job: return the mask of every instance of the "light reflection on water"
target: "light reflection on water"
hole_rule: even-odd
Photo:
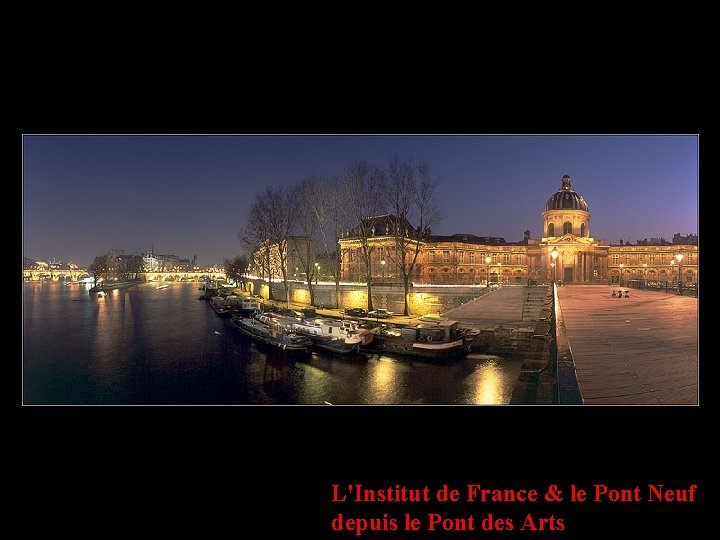
[[[445,362],[366,354],[343,357],[319,355],[292,356],[252,341],[236,332],[227,320],[219,318],[205,301],[199,300],[198,284],[177,283],[158,291],[151,283],[113,291],[101,299],[88,293],[88,287],[55,283],[28,283],[24,285],[23,332],[23,403],[28,404],[176,404],[309,405],[330,403],[336,405],[484,405],[508,403],[520,369],[520,361],[475,354]]]

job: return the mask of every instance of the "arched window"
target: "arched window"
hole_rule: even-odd
[[[580,236],[583,237],[587,236],[586,235],[586,226],[583,222],[581,225],[581,232]]]
[[[548,223],[548,229],[547,236],[549,237],[553,237],[555,236],[554,227],[554,223],[550,223],[549,225]]]
[[[570,222],[565,222],[563,225],[563,234],[571,234],[572,232],[572,223]]]

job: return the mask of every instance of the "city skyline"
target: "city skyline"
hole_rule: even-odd
[[[569,174],[575,191],[585,199],[592,215],[590,233],[595,238],[613,244],[663,237],[670,242],[674,234],[698,234],[698,136],[691,135],[376,135],[23,135],[23,255],[32,259],[54,259],[86,266],[97,256],[116,248],[129,253],[171,253],[190,260],[197,253],[199,266],[217,264],[242,252],[238,236],[255,195],[267,186],[292,185],[312,175],[333,176],[356,159],[381,165],[395,155],[429,163],[433,176],[440,176],[437,196],[445,217],[432,232],[444,235],[459,233],[501,237],[510,242],[521,241],[526,228],[534,239],[542,236],[541,212],[547,199],[560,187],[562,175]]]

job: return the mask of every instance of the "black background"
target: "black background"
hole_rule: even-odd
[[[400,516],[406,511],[421,518],[432,511],[455,516],[512,517],[517,529],[526,513],[564,518],[564,532],[365,533],[360,538],[609,538],[636,532],[644,537],[697,538],[704,534],[713,487],[707,480],[714,446],[706,396],[707,362],[700,362],[700,407],[436,407],[432,406],[368,407],[21,407],[18,387],[12,405],[15,414],[5,444],[11,448],[12,496],[24,530],[41,535],[69,534],[133,536],[235,537],[343,539],[358,536],[330,531],[330,521],[341,511],[349,517]],[[582,80],[558,76],[558,81],[485,76],[481,85],[467,79],[439,84],[440,74],[425,70],[396,80],[378,76],[365,68],[357,76],[320,73],[277,73],[270,81],[236,64],[185,71],[181,62],[139,72],[129,63],[69,67],[51,53],[42,63],[25,63],[11,141],[18,153],[21,133],[701,133],[701,151],[707,142],[700,120],[705,114],[692,89],[623,82],[598,88],[594,77]],[[445,484],[462,489],[468,482],[496,488],[544,489],[553,483],[565,490],[573,483],[585,489],[602,482],[614,488],[645,488],[650,483],[683,489],[698,483],[696,504],[537,503],[532,505],[332,505],[332,483],[385,487],[396,484],[436,489]],[[704,298],[712,298],[711,283],[702,282],[701,317]],[[707,162],[702,151],[701,177]]]

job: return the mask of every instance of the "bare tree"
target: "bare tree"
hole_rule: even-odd
[[[238,283],[242,280],[242,276],[247,272],[248,266],[248,259],[243,255],[237,255],[234,259],[225,261],[225,272],[227,277],[233,279]]]
[[[268,239],[269,235],[268,228],[262,206],[256,199],[250,207],[247,220],[245,227],[238,235],[240,241],[246,248],[250,255],[249,259],[252,263],[253,268],[256,273],[259,271],[262,280],[267,276],[270,283],[272,282],[273,272],[271,249]],[[273,300],[272,288],[268,286],[269,294],[269,299]]]
[[[364,265],[365,276],[367,284],[368,310],[373,310],[371,275],[371,257],[373,248],[370,244],[369,240],[375,233],[372,217],[376,215],[382,211],[382,199],[384,195],[384,177],[382,169],[368,164],[365,160],[359,160],[348,165],[338,178],[338,191],[341,212],[346,222],[355,224],[355,228],[348,235],[358,242],[358,249]]]
[[[289,290],[287,278],[288,239],[293,230],[296,205],[293,201],[291,191],[282,186],[277,187],[267,186],[265,191],[257,195],[250,209],[247,226],[244,235],[246,242],[253,246],[253,252],[262,269],[268,272],[270,299],[272,299],[272,279],[274,275],[281,275],[284,287],[286,301],[289,305]]]
[[[318,252],[322,253],[324,264],[324,273],[332,277],[335,284],[335,307],[338,307],[340,276],[341,278],[341,261],[338,240],[342,231],[349,229],[348,224],[345,220],[339,203],[342,199],[338,195],[338,181],[337,177],[330,178],[314,176],[302,181],[297,188],[296,199],[298,209],[297,222],[302,234],[311,240],[305,244],[307,250],[299,257],[307,277],[307,284],[310,291],[312,305],[316,304],[312,279],[313,273],[318,271],[314,264],[315,259]]]
[[[418,256],[421,250],[423,237],[443,218],[435,197],[435,192],[439,179],[433,179],[429,165],[425,162],[414,163],[411,158],[401,159],[395,155],[386,166],[387,195],[385,199],[387,212],[394,218],[394,226],[390,232],[394,240],[394,249],[387,252],[387,257],[403,279],[404,291],[404,315],[409,315],[409,286],[416,269]]]
[[[88,271],[93,277],[93,286],[97,286],[98,279],[105,279],[108,277],[110,269],[109,266],[108,255],[103,256],[96,256],[93,262],[88,266]]]

